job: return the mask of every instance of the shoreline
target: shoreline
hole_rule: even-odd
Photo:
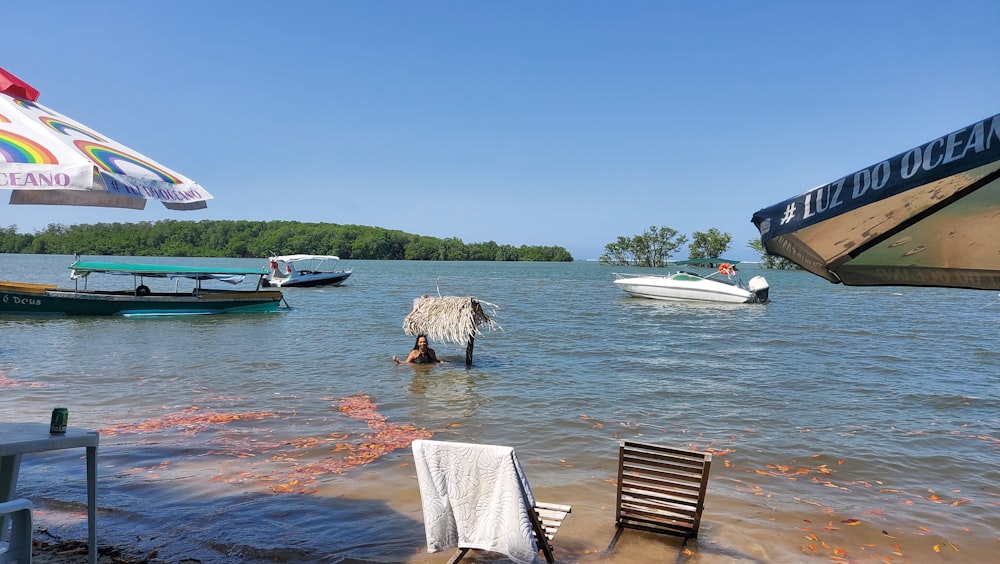
[[[699,537],[684,542],[683,538],[626,529],[611,552],[607,550],[615,536],[613,488],[594,489],[594,484],[572,484],[536,486],[535,494],[546,501],[571,503],[573,509],[553,542],[557,561],[597,564],[619,564],[627,562],[681,562],[705,564],[749,564],[815,561],[879,562],[896,557],[912,562],[954,562],[977,561],[995,552],[997,539],[904,529],[890,520],[869,520],[854,526],[843,516],[816,507],[796,509],[756,496],[741,499],[719,491],[724,483],[713,483],[714,495],[710,489]],[[359,490],[371,490],[370,478],[381,484],[382,494],[392,513],[415,522],[401,530],[392,526],[352,547],[335,541],[325,551],[299,551],[293,542],[280,546],[252,543],[227,544],[225,539],[191,538],[180,528],[144,528],[120,510],[103,511],[99,516],[99,564],[189,564],[338,561],[407,564],[430,564],[443,561],[452,551],[429,554],[424,545],[419,500],[406,482],[390,470],[376,479],[371,473],[358,482]],[[43,501],[35,519],[33,560],[43,564],[87,564],[85,520],[78,507],[49,507]],[[306,497],[324,504],[333,497],[347,505],[372,501],[364,493],[323,491]],[[377,555],[367,552],[363,545],[397,543],[396,549]],[[330,522],[331,530],[345,525]]]

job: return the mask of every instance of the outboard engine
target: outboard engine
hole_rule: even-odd
[[[764,303],[768,301],[769,285],[763,276],[755,276],[749,280],[747,288],[750,292],[754,294],[754,303]]]

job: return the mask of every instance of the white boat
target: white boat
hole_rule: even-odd
[[[694,259],[669,263],[670,266],[682,267],[682,269],[665,275],[615,273],[614,284],[631,296],[636,297],[666,300],[701,301],[731,303],[764,303],[768,301],[769,285],[762,276],[753,276],[746,285],[738,275],[735,265],[739,262],[716,258],[714,259]]]
[[[262,281],[263,286],[292,287],[339,286],[350,277],[352,270],[339,269],[339,257],[331,255],[294,254],[273,256],[269,259],[269,273]]]

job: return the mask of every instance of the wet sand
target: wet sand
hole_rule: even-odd
[[[691,563],[720,564],[822,561],[857,562],[969,562],[987,556],[991,547],[963,542],[961,551],[954,550],[931,532],[903,535],[890,523],[866,523],[856,526],[845,526],[839,516],[814,508],[799,512],[779,511],[769,504],[767,496],[750,495],[742,499],[724,495],[725,482],[711,483],[699,538],[687,540],[626,529],[615,542],[614,511],[615,486],[595,476],[595,480],[558,485],[543,482],[533,488],[538,500],[570,504],[574,507],[553,542],[557,561],[601,564],[648,563]],[[235,553],[191,552],[189,556],[168,555],[177,545],[184,544],[184,538],[168,538],[170,529],[163,529],[163,534],[137,529],[125,515],[102,513],[99,517],[100,564],[183,564],[237,562],[394,562],[409,564],[441,564],[452,552],[428,554],[421,542],[423,531],[368,531],[363,534],[374,542],[383,537],[387,543],[419,534],[409,558],[366,560],[347,556],[332,544],[328,554],[276,550],[247,559]],[[35,562],[68,564],[87,563],[86,546],[82,539],[73,539],[74,531],[82,532],[83,514],[67,513],[68,507],[49,508],[42,505],[35,518]],[[312,495],[337,498],[346,504],[371,502],[370,492],[378,490],[390,509],[418,524],[422,522],[419,495],[406,465],[385,473],[365,473],[356,477],[358,487],[352,491],[320,491]],[[501,555],[472,552],[465,562],[507,562]],[[331,531],[343,529],[344,523],[330,523]]]

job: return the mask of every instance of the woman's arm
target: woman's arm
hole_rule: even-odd
[[[406,363],[411,363],[419,355],[419,351],[415,349],[410,351],[405,360],[401,361],[396,355],[393,355],[392,359],[395,363],[399,364]]]

